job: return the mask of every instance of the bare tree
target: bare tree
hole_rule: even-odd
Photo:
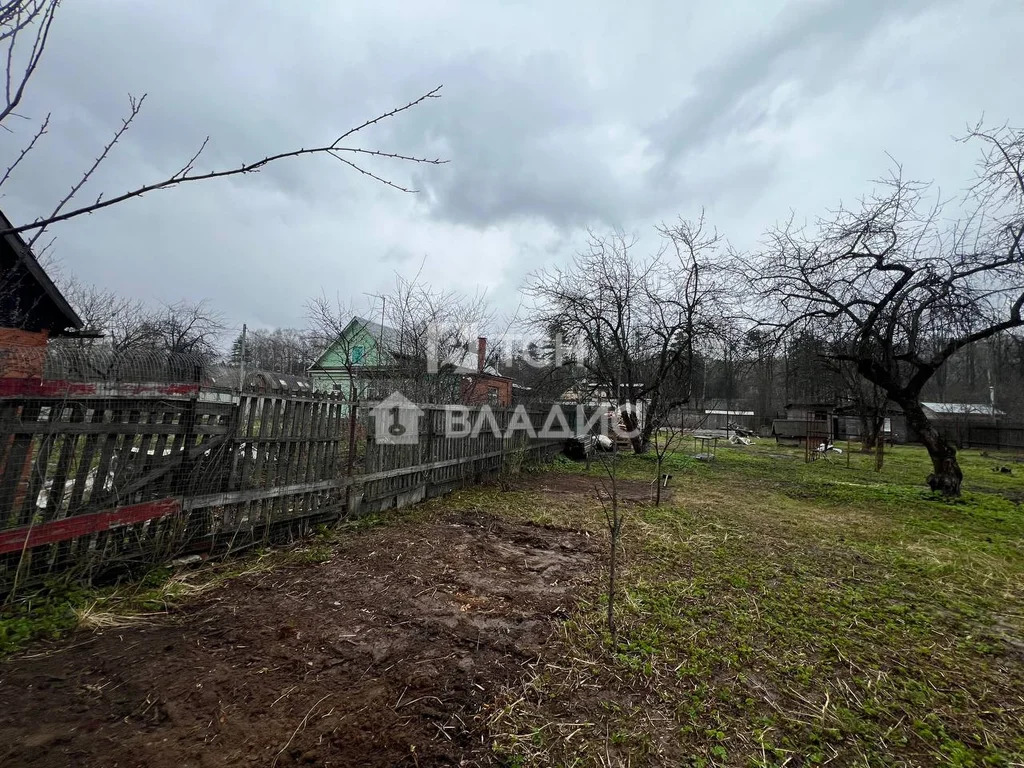
[[[569,345],[578,348],[578,362],[585,370],[592,384],[602,389],[623,408],[625,427],[633,433],[632,444],[636,454],[647,451],[651,436],[667,406],[689,400],[696,351],[718,322],[724,289],[714,268],[722,242],[718,233],[706,230],[703,216],[695,222],[682,221],[657,228],[663,243],[653,255],[640,259],[633,254],[637,239],[617,232],[604,237],[591,233],[587,249],[576,256],[568,269],[550,268],[530,276],[525,291],[536,301],[530,321],[540,330],[559,328]]]
[[[681,365],[677,366],[675,381],[678,393],[677,402],[688,402],[696,389],[694,378],[698,365],[697,356],[708,351],[709,346],[723,338],[723,331],[728,331],[731,326],[729,314],[732,296],[724,266],[725,259],[720,251],[724,240],[716,230],[708,230],[703,209],[696,220],[687,220],[680,217],[672,225],[662,224],[656,229],[669,244],[675,258],[672,278],[681,299],[678,304],[683,320],[680,336],[680,342],[684,352]]]
[[[210,359],[218,355],[221,350],[222,336],[225,329],[225,322],[221,313],[211,308],[207,300],[196,302],[182,300],[172,304],[165,304],[148,318],[146,323],[157,348],[172,354],[185,354]]]
[[[383,297],[385,324],[396,331],[396,351],[400,359],[409,363],[407,373],[413,377],[424,362],[429,362],[428,368],[437,367],[438,372],[459,366],[475,357],[476,340],[493,321],[493,314],[488,306],[485,294],[466,295],[452,289],[437,290],[428,285],[419,274],[410,279],[397,275],[395,286],[388,296]]]
[[[856,210],[841,209],[810,233],[790,223],[769,233],[763,256],[749,271],[751,289],[770,305],[770,322],[780,330],[804,328],[835,334],[842,342],[833,357],[854,364],[859,374],[885,392],[904,412],[908,426],[925,444],[934,468],[927,481],[931,488],[951,497],[959,494],[963,475],[956,458],[956,446],[928,420],[921,405],[922,390],[952,356],[976,343],[1023,325],[1024,283],[1024,132],[1005,127],[989,131],[978,125],[966,138],[982,145],[978,179],[961,202],[961,216],[945,219],[943,202],[927,198],[928,185],[907,181],[898,167]]]
[[[609,535],[608,600],[606,618],[610,638],[612,653],[617,647],[617,627],[615,615],[615,604],[617,584],[619,551],[622,529],[625,521],[619,497],[618,474],[618,458],[617,443],[613,440],[611,453],[599,453],[599,461],[603,474],[599,476],[597,496],[602,506]]]
[[[106,349],[116,353],[125,353],[152,348],[157,339],[153,326],[153,313],[139,300],[120,296],[113,291],[86,284],[72,278],[64,282],[62,291],[83,321],[83,332],[71,338],[53,340],[59,346],[73,346],[82,349]]]
[[[197,164],[210,139],[206,137],[199,143],[196,151],[168,176],[112,194],[101,192],[89,203],[78,203],[83,189],[141,112],[147,95],[129,98],[128,109],[95,159],[50,210],[28,223],[1,229],[0,234],[32,233],[27,243],[32,247],[50,225],[115,205],[151,192],[184,184],[256,172],[278,161],[308,155],[325,156],[376,181],[404,192],[416,191],[367,169],[362,164],[366,159],[381,158],[419,164],[439,164],[445,161],[355,146],[350,143],[360,132],[440,95],[440,85],[406,104],[380,114],[338,134],[335,138],[312,146],[285,150],[244,162],[236,167],[203,171],[197,170]],[[6,63],[5,103],[0,106],[0,126],[12,133],[11,118],[19,118],[18,127],[23,129],[31,126],[27,140],[0,177],[0,187],[12,180],[28,156],[43,145],[50,125],[50,114],[34,122],[16,112],[48,43],[50,31],[59,7],[59,0],[9,0],[0,3],[0,51]]]
[[[247,370],[253,368],[295,375],[301,375],[306,372],[322,348],[317,338],[310,332],[292,328],[277,328],[273,329],[254,329],[247,331],[245,343],[245,361]],[[233,364],[241,363],[241,334],[233,341],[230,360]]]
[[[81,377],[87,380],[128,380],[150,377],[193,381],[208,364],[220,355],[222,336],[225,329],[223,317],[205,301],[195,302],[184,300],[155,307],[146,306],[141,301],[120,296],[113,292],[71,278],[62,282],[62,290],[83,321],[83,329],[71,336],[54,338],[49,344],[51,373],[60,378]]]

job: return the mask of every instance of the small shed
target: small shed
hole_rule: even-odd
[[[794,402],[788,403],[784,406],[786,420],[793,420],[804,421],[808,420],[817,421],[830,421],[834,415],[837,407],[835,403],[811,402]]]
[[[780,444],[803,445],[809,438],[812,445],[835,440],[837,432],[836,404],[823,402],[791,402],[784,406],[785,418],[773,420],[772,433]]]
[[[920,402],[926,414],[930,420],[941,422],[953,422],[957,421],[984,422],[1007,415],[993,405],[981,403],[957,403],[935,402]]]
[[[740,407],[730,408],[719,405],[703,410],[703,427],[707,429],[719,429],[724,430],[734,423],[746,429],[754,430],[757,426],[755,411]]]
[[[1003,411],[990,404],[980,403],[929,402],[921,402],[925,414],[936,429],[959,446],[982,445],[998,445],[1003,442],[1001,420],[1007,415]],[[920,440],[920,436],[913,432],[909,439]]]
[[[863,428],[862,412],[854,403],[836,408],[836,439],[857,441],[861,439]],[[907,439],[907,431],[905,417],[901,409],[893,405],[889,405],[884,409],[883,434],[886,440],[891,443],[904,443]]]
[[[776,438],[776,444],[802,446],[808,442],[813,446],[833,440],[832,421],[800,419],[777,419],[773,421],[771,435]]]

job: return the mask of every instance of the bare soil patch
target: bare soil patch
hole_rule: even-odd
[[[345,538],[327,563],[294,566],[238,578],[153,623],[76,635],[68,644],[0,663],[0,765],[29,766],[175,767],[240,765],[383,766],[485,765],[493,760],[484,728],[489,704],[502,686],[521,678],[526,664],[537,659],[556,624],[574,604],[573,592],[595,564],[599,547],[586,536],[559,529],[507,522],[481,513],[384,526]]]
[[[603,478],[579,474],[559,473],[546,473],[522,485],[556,503],[562,498],[578,502],[597,503],[601,499],[607,499],[610,488],[609,482]],[[616,483],[620,503],[631,505],[648,504],[653,500],[654,487],[652,482],[623,478],[619,477]],[[670,484],[668,488],[662,488],[662,503],[668,502],[674,486]]]

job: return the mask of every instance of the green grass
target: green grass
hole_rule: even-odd
[[[990,467],[1011,462],[963,451],[965,497],[953,503],[936,498],[922,485],[930,467],[923,450],[912,446],[892,449],[881,474],[873,470],[873,457],[854,455],[804,464],[802,451],[766,445],[720,448],[716,462],[696,462],[681,453],[673,457],[674,490],[671,502],[660,507],[640,503],[627,511],[625,572],[617,602],[619,644],[612,648],[602,621],[607,599],[599,573],[585,602],[563,628],[560,656],[538,664],[532,682],[509,693],[491,720],[499,754],[522,765],[596,765],[629,758],[632,765],[911,765],[1008,766],[1024,762],[1024,514],[1016,501],[1024,490],[1024,465],[1014,464],[1014,475],[995,474]],[[572,506],[525,491],[510,511],[541,521],[602,529],[598,504],[585,499]],[[653,457],[621,457],[621,478],[648,481],[655,475]],[[486,490],[462,493],[459,502],[494,511]],[[560,464],[553,471],[587,474],[581,465]]]
[[[765,443],[748,447],[720,447],[715,462],[697,462],[683,449],[667,457],[664,469],[674,475],[669,500],[660,507],[637,501],[657,472],[654,456],[619,456],[617,475],[632,486],[633,501],[626,505],[623,571],[616,601],[620,641],[613,648],[603,622],[607,600],[602,563],[597,563],[580,601],[524,682],[500,692],[485,713],[497,756],[508,766],[584,765],[889,766],[919,765],[1024,766],[1024,510],[1024,463],[963,451],[964,497],[953,502],[933,496],[923,484],[931,468],[922,448],[902,446],[889,450],[883,472],[875,473],[873,457],[857,453],[805,465],[802,451]],[[156,572],[142,583],[91,592],[56,586],[47,593],[27,596],[0,612],[0,654],[17,650],[33,639],[64,636],[76,626],[130,620],[168,609],[238,573],[329,559],[341,531],[329,531],[286,552],[262,553],[185,573]],[[594,489],[604,470],[558,459],[545,473],[526,466],[516,490],[474,487],[411,509],[363,518],[346,526],[356,529],[467,509],[607,534]],[[577,495],[544,493],[546,482],[583,477]],[[1014,468],[1010,475],[991,471],[1003,465]]]

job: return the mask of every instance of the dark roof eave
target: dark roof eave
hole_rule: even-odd
[[[79,330],[83,328],[84,323],[47,274],[19,233],[6,233],[4,237],[6,243],[25,266],[31,276],[36,280],[67,322],[67,326]],[[0,229],[11,229],[13,225],[4,213],[0,210]],[[63,329],[53,334],[61,335]]]

